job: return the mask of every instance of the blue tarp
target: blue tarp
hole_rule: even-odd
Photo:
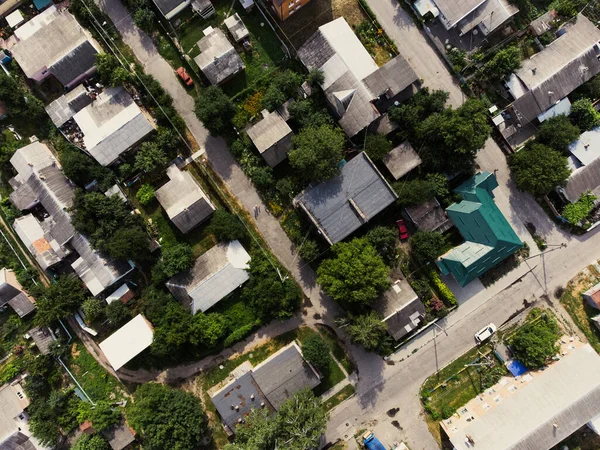
[[[33,0],[33,2],[37,10],[40,11],[52,4],[52,0]]]
[[[369,450],[386,450],[386,449],[380,441],[372,434],[369,438],[364,441],[365,447]]]
[[[507,364],[507,368],[511,373],[514,377],[516,377],[523,374],[527,372],[528,370],[524,365],[524,364],[517,360],[512,359],[514,360],[510,360]]]

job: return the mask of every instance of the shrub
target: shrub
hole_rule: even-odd
[[[539,368],[545,366],[547,362],[550,358],[558,353],[559,349],[557,341],[561,333],[559,328],[554,318],[544,315],[539,318],[535,318],[533,322],[527,323],[518,330],[510,341],[510,345],[517,358],[526,366],[531,369]]]
[[[153,186],[149,184],[143,184],[137,192],[136,197],[143,206],[147,205],[155,199],[155,190]]]
[[[215,211],[208,227],[207,226],[207,231],[215,236],[218,241],[230,241],[244,238],[246,235],[246,230],[243,224],[239,218],[229,213],[225,209],[221,208]]]
[[[81,307],[83,311],[85,318],[88,323],[92,322],[98,318],[104,312],[106,303],[102,300],[94,298],[89,298],[84,301]]]
[[[315,241],[307,239],[298,250],[298,252],[301,258],[310,263],[318,257],[320,253],[318,245]]]
[[[380,134],[376,134],[374,135],[368,135],[366,139],[365,146],[364,150],[373,161],[381,161],[393,148],[392,144],[384,135]]]
[[[563,209],[562,216],[566,219],[572,224],[576,225],[586,219],[594,207],[594,203],[597,197],[592,194],[588,191],[583,193],[578,200],[574,203],[569,204]]]
[[[438,296],[442,299],[446,306],[451,307],[458,305],[457,299],[452,292],[447,286],[441,279],[439,275],[435,269],[431,269],[429,273],[429,277],[433,284],[436,292]]]
[[[223,345],[226,348],[243,339],[251,333],[254,327],[254,324],[248,324],[244,326],[235,330],[224,340]]]
[[[583,130],[589,130],[597,126],[600,118],[600,114],[596,111],[590,99],[584,98],[585,99],[580,99],[574,102],[571,107],[571,111],[569,117],[573,124]]]
[[[417,231],[414,235],[410,237],[409,242],[412,256],[414,256],[419,262],[424,263],[434,260],[444,253],[444,250],[447,244],[447,241],[443,234],[438,232],[424,231]]]
[[[568,117],[563,115],[558,116],[545,120],[540,127],[537,139],[536,140],[559,152],[567,153],[570,144],[579,138],[581,132],[579,128],[571,123]]]
[[[332,361],[329,347],[325,341],[317,334],[313,334],[302,342],[301,348],[304,358],[316,369],[320,372],[323,373],[327,372]]]

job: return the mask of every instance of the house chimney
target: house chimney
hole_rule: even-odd
[[[535,75],[536,75],[537,69],[538,68],[532,68],[531,71],[532,69],[532,74]]]

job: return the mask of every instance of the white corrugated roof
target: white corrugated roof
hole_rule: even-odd
[[[139,314],[101,343],[100,347],[111,365],[116,371],[152,344],[153,338],[153,329],[149,322],[140,314]]]

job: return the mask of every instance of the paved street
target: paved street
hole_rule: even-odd
[[[477,283],[457,292],[462,306],[440,323],[448,335],[435,328],[425,332],[386,362],[353,346],[349,347],[358,367],[357,395],[332,411],[326,437],[328,442],[353,434],[353,429],[373,427],[386,444],[405,439],[412,449],[432,449],[437,447],[422,418],[418,390],[425,378],[474,345],[473,333],[491,320],[499,325],[524,306],[523,300],[531,301],[547,293],[551,302],[557,303],[552,295],[556,287],[563,285],[580,270],[599,256],[597,249],[600,242],[598,230],[582,237],[567,236],[557,229],[531,197],[516,190],[510,178],[504,155],[491,139],[480,153],[477,161],[481,169],[496,171],[500,187],[496,192],[497,203],[523,239],[529,241],[533,256],[537,251],[523,225],[529,221],[536,226],[539,234],[552,244],[568,243],[566,248],[548,252],[531,259],[487,289]],[[106,11],[147,71],[160,81],[174,99],[174,105],[183,117],[198,143],[205,148],[209,161],[247,211],[252,211],[255,205],[263,205],[258,195],[221,140],[210,137],[193,113],[193,102],[177,81],[172,69],[159,55],[148,37],[134,28],[126,10],[118,0],[99,0],[100,6]],[[426,86],[449,91],[451,104],[458,107],[464,98],[457,84],[421,30],[413,24],[409,15],[393,0],[367,0],[387,33],[394,39],[400,51],[409,61]],[[273,251],[300,284],[308,299],[304,313],[284,324],[273,324],[260,330],[257,335],[238,345],[236,349],[247,348],[300,323],[310,324],[320,321],[330,322],[338,310],[336,304],[322,294],[315,282],[315,274],[308,266],[304,267],[294,254],[292,245],[275,218],[263,212],[256,220],[258,228]],[[227,357],[228,352],[216,357],[170,370],[160,376],[166,379],[189,376],[219,357]],[[396,407],[401,408],[393,419],[386,415],[386,411]],[[391,425],[391,420],[398,420],[402,430]],[[157,376],[150,373],[145,377]]]

